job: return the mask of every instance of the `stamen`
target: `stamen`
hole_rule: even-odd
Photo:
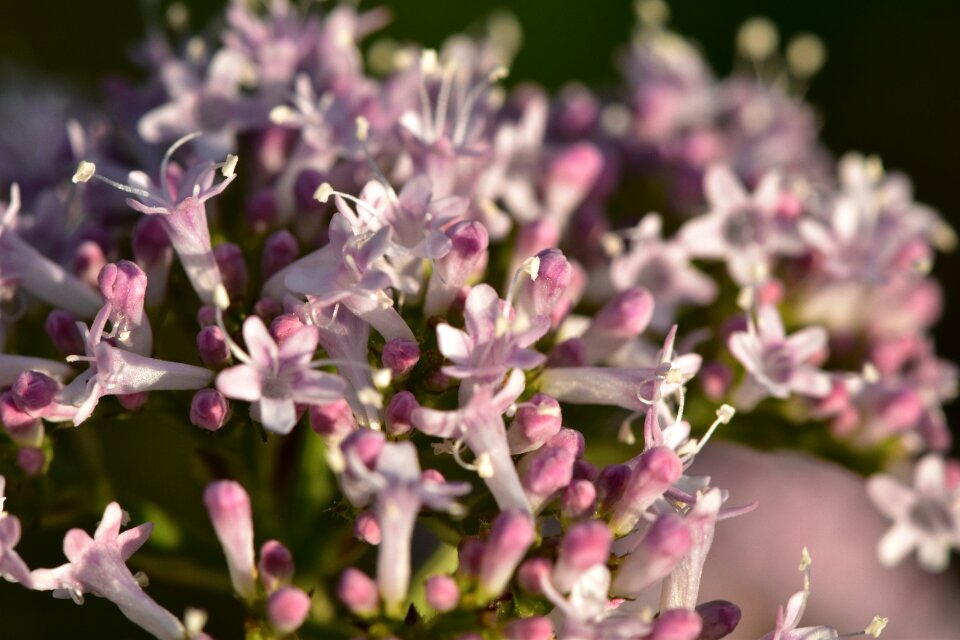
[[[78,166],[75,173],[72,178],[72,182],[75,184],[88,182],[96,173],[96,167],[95,163],[87,161],[81,161]]]
[[[767,18],[757,17],[748,20],[742,25],[737,34],[737,48],[740,54],[747,60],[754,63],[761,62],[769,58],[776,50],[779,43],[779,35],[775,24]]]
[[[876,638],[878,638],[888,623],[888,618],[875,615],[870,624],[864,629],[864,633],[869,636]]]
[[[254,366],[251,359],[239,346],[231,337],[224,324],[222,310],[218,305],[216,311],[216,322],[222,333],[225,341],[231,353],[242,363]]]
[[[154,200],[155,196],[145,189],[142,189],[118,182],[98,174],[90,176],[123,192],[128,193],[143,198]]]
[[[269,114],[269,118],[272,123],[280,126],[297,123],[299,119],[298,114],[295,110],[287,105],[279,105],[273,108],[272,108]]]
[[[160,165],[159,178],[159,184],[162,190],[167,180],[167,172],[168,166],[173,154],[187,143],[202,135],[203,131],[196,131],[185,135],[178,139],[168,148],[163,157]]]
[[[5,226],[11,224],[13,219],[19,211],[21,206],[21,202],[20,189],[18,183],[12,183],[10,190],[10,199],[1,219],[0,220],[0,225]]]
[[[213,295],[213,301],[218,310],[225,310],[229,308],[231,303],[228,292],[223,284],[221,283],[214,288]]]
[[[230,178],[235,175],[235,171],[238,161],[238,156],[233,154],[229,154],[221,167],[221,173],[224,178]]]
[[[821,39],[813,34],[806,33],[795,36],[789,43],[786,50],[787,63],[793,75],[802,80],[812,77],[823,67],[826,57],[826,50]]]
[[[490,454],[487,452],[483,452],[476,460],[476,470],[479,477],[486,479],[494,476],[495,472]]]

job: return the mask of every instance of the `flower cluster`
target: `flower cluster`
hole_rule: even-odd
[[[268,0],[261,9],[233,0],[216,38],[167,38],[156,28],[145,47],[146,87],[117,87],[104,114],[64,123],[64,156],[43,166],[1,167],[9,197],[0,225],[0,412],[16,495],[62,463],[53,454],[71,426],[94,431],[132,414],[145,423],[164,418],[197,442],[190,474],[207,509],[251,638],[301,637],[715,640],[734,632],[741,610],[729,601],[702,602],[698,588],[718,525],[755,509],[691,467],[714,433],[751,441],[753,428],[789,435],[805,428],[815,441],[880,471],[923,452],[914,493],[882,474],[867,484],[871,499],[896,523],[879,544],[879,559],[892,566],[916,548],[924,568],[942,570],[960,541],[960,464],[942,457],[951,440],[941,405],[955,394],[956,369],[938,358],[928,331],[940,312],[940,288],[927,274],[936,251],[953,245],[953,233],[934,211],[914,201],[908,179],[856,153],[836,159],[819,144],[812,109],[770,78],[715,78],[693,46],[665,28],[666,6],[656,0],[639,3],[637,32],[623,59],[624,85],[610,98],[573,85],[553,98],[537,87],[503,88],[516,43],[516,25],[499,15],[479,37],[453,36],[439,50],[379,41],[365,57],[359,42],[387,22],[387,13],[341,5],[321,11]],[[149,523],[120,533],[124,512],[111,501],[93,537],[75,528],[64,537],[65,566],[31,570],[17,552],[21,520],[0,512],[0,576],[81,603],[86,593],[108,598],[132,621],[158,638],[205,638],[206,612],[190,609],[182,621],[151,599],[126,563],[151,533]],[[740,56],[803,85],[823,63],[820,41],[803,35],[779,55],[772,25],[753,20],[739,34]],[[803,551],[804,587],[776,615],[771,640],[840,637],[831,626],[798,628],[809,594],[809,555]],[[254,521],[291,545],[269,539],[255,555]],[[861,633],[876,637],[887,621],[877,618]],[[41,315],[50,345],[35,340]]]

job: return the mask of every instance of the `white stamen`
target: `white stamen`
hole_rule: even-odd
[[[297,120],[297,112],[292,108],[286,105],[279,105],[270,110],[269,118],[272,123],[277,125],[292,124]]]
[[[198,62],[202,61],[206,53],[206,45],[201,36],[195,36],[190,38],[187,44],[186,49],[187,56],[191,61]]]
[[[229,154],[221,167],[221,174],[226,178],[230,178],[234,175],[238,161],[238,156],[233,154]]]
[[[532,281],[536,281],[539,273],[540,264],[540,260],[537,256],[533,256],[524,260],[520,268],[520,271],[527,273],[530,277]]]
[[[421,53],[420,66],[421,73],[425,75],[432,75],[437,71],[438,65],[438,56],[436,50],[430,49],[426,49]]]
[[[184,619],[184,626],[187,632],[188,637],[192,638],[201,634],[209,616],[206,611],[198,608],[189,607],[185,610]]]
[[[735,409],[731,405],[723,404],[717,409],[716,413],[718,420],[723,424],[728,424],[736,413]]]
[[[868,383],[874,384],[880,381],[880,373],[874,364],[868,361],[863,364],[862,374],[863,380]]]
[[[639,0],[635,6],[636,13],[640,21],[646,26],[659,28],[667,24],[670,18],[670,7],[662,0]]]
[[[374,384],[377,389],[384,389],[390,386],[392,379],[392,371],[388,368],[384,368],[380,369],[374,370],[372,377]]]
[[[491,70],[488,76],[488,81],[491,83],[495,83],[500,81],[508,77],[509,73],[509,69],[502,65],[500,65]]]
[[[86,183],[93,177],[96,171],[96,166],[93,162],[85,161],[81,161],[78,166],[75,173],[72,178],[72,183]]]
[[[181,2],[175,2],[169,6],[166,12],[166,19],[170,27],[175,31],[185,31],[189,26],[189,20],[190,16],[188,8]]]
[[[737,48],[741,55],[748,60],[755,62],[763,61],[772,55],[777,49],[779,42],[779,35],[775,24],[767,18],[755,17],[745,22],[737,33]]]
[[[888,618],[885,617],[875,616],[869,625],[865,628],[864,632],[865,634],[875,638],[879,637],[882,632],[888,623]]]
[[[801,561],[799,567],[799,571],[806,571],[810,567],[812,563],[812,559],[807,548],[808,547],[803,546],[801,553]]]
[[[737,306],[743,310],[748,311],[753,307],[755,299],[756,299],[754,287],[750,286],[741,288],[736,299]]]
[[[616,257],[622,254],[624,250],[624,244],[622,239],[615,233],[608,232],[601,235],[600,243],[602,248],[609,258]]]
[[[795,76],[801,79],[810,78],[822,68],[826,58],[826,50],[821,39],[814,34],[799,34],[792,39],[787,46],[786,55],[788,65]]]
[[[326,448],[325,454],[326,461],[330,469],[336,474],[340,474],[345,470],[346,464],[345,460],[339,446],[331,446]]]
[[[618,431],[618,441],[622,442],[628,445],[633,445],[637,442],[631,426],[631,422],[629,419],[622,422]]]
[[[229,295],[224,285],[219,283],[214,289],[213,294],[213,301],[216,307],[221,310],[225,310],[229,308],[231,303]]]
[[[674,368],[670,368],[664,377],[664,381],[669,384],[681,384],[683,381],[683,376],[682,372],[678,369]]]
[[[477,473],[480,478],[489,478],[494,476],[495,472],[492,462],[491,456],[486,451],[476,458],[476,469]]]
[[[357,140],[363,142],[368,139],[370,123],[364,116],[358,116],[356,119],[356,134]]]
[[[146,573],[139,571],[133,575],[134,579],[141,588],[145,588],[149,586],[149,579]]]
[[[318,186],[313,195],[314,199],[322,203],[327,203],[331,195],[335,193],[333,187],[328,183],[325,182]]]

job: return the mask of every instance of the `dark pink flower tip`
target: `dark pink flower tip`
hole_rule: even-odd
[[[507,585],[514,571],[519,564],[527,550],[534,541],[536,533],[533,521],[529,513],[518,509],[505,509],[494,520],[481,563],[479,585],[482,592],[491,596],[499,595]]]
[[[305,326],[295,314],[290,313],[279,315],[272,320],[270,324],[270,333],[279,346],[283,344],[289,337],[301,329]]]
[[[697,612],[686,609],[673,609],[661,612],[654,621],[652,633],[646,637],[650,640],[697,640],[702,630],[702,622]]]
[[[451,577],[446,575],[434,575],[427,579],[425,583],[425,597],[427,604],[437,611],[442,613],[450,611],[456,608],[459,602],[460,596],[460,591],[455,580]]]
[[[73,272],[84,282],[91,285],[96,286],[99,273],[106,263],[106,259],[102,247],[96,242],[88,240],[78,245],[74,251],[73,260]]]
[[[553,185],[571,186],[581,191],[585,191],[591,188],[599,175],[603,165],[603,157],[597,148],[591,143],[583,142],[567,147],[553,159],[548,174],[548,182]]]
[[[716,600],[697,605],[696,612],[700,615],[702,622],[702,629],[697,640],[719,640],[726,637],[735,630],[741,618],[741,608],[732,602]]]
[[[536,279],[529,279],[525,281],[520,293],[519,304],[531,314],[539,316],[549,316],[560,301],[570,284],[573,277],[573,269],[561,250],[551,248],[541,251],[536,257],[539,261]]]
[[[282,634],[288,634],[297,630],[304,622],[309,614],[310,606],[310,597],[298,587],[287,586],[281,588],[270,595],[267,605],[267,616],[273,626]]]
[[[605,564],[608,558],[613,538],[612,534],[605,523],[597,520],[577,524],[571,527],[563,537],[558,552],[560,560],[564,565],[576,571],[583,571],[598,564]]]
[[[367,543],[375,546],[380,544],[382,537],[381,529],[374,512],[366,509],[358,514],[354,523],[353,533],[356,538]]]
[[[23,412],[34,413],[50,405],[61,386],[55,380],[44,374],[34,371],[24,371],[17,377],[11,389],[13,401]]]
[[[555,345],[548,354],[547,367],[572,367],[585,366],[587,363],[587,352],[585,344],[581,338],[571,338]]]
[[[169,238],[159,217],[153,216],[142,216],[136,225],[133,232],[132,243],[133,254],[138,262],[148,267],[156,264],[162,260],[171,249]]]
[[[368,468],[373,469],[385,443],[385,438],[382,432],[366,429],[355,431],[345,439],[341,446],[344,455],[356,455]]]
[[[397,338],[387,342],[384,346],[382,353],[382,361],[384,366],[390,369],[396,375],[401,375],[410,372],[419,360],[420,356],[420,350],[419,346],[416,342],[401,338]]]
[[[271,234],[265,242],[261,259],[262,263],[262,278],[266,280],[295,261],[299,254],[299,248],[296,238],[288,231],[284,229]]]
[[[317,434],[337,440],[343,439],[358,428],[355,418],[349,405],[344,399],[339,399],[332,402],[321,404],[311,404],[309,408],[310,423],[311,427]]]
[[[44,324],[44,329],[58,351],[66,355],[79,355],[85,353],[84,342],[76,323],[76,318],[66,311],[56,309],[50,312]]]
[[[519,618],[511,621],[503,628],[503,638],[506,640],[549,640],[554,637],[554,631],[552,623],[548,618],[541,616],[535,616],[526,618]]]
[[[651,527],[640,543],[648,552],[651,556],[678,559],[687,553],[693,544],[694,540],[690,527],[683,519],[670,513],[666,513],[658,518]]]
[[[577,519],[590,517],[595,513],[597,502],[597,492],[593,483],[584,479],[574,479],[566,488],[561,497],[561,514],[568,519]]]
[[[138,316],[142,311],[147,288],[147,277],[144,271],[134,263],[126,260],[122,260],[115,263],[107,264],[100,270],[97,282],[103,299],[114,307],[114,311],[131,316]]]
[[[376,583],[364,573],[350,566],[341,575],[337,588],[337,596],[351,611],[358,615],[364,616],[375,614],[379,608],[379,595]]]
[[[229,410],[229,403],[224,395],[215,389],[208,388],[197,391],[192,400],[189,415],[191,423],[196,426],[211,431],[219,430],[225,423]]]
[[[476,262],[486,251],[489,244],[489,236],[487,230],[481,223],[474,221],[461,221],[448,228],[445,232],[452,242],[451,252],[437,261],[447,269],[461,270],[455,267],[465,268],[467,264],[471,265],[465,270],[470,271],[476,266]]]
[[[149,392],[140,392],[118,395],[116,396],[119,403],[128,411],[136,411],[143,407],[147,402],[149,398]]]
[[[211,366],[219,366],[225,363],[229,356],[229,349],[222,331],[217,325],[209,325],[202,328],[198,333],[196,339],[196,345],[201,359],[204,364]]]
[[[328,179],[319,172],[311,169],[307,169],[300,172],[295,179],[294,188],[294,195],[297,208],[301,211],[315,211],[323,206],[314,198],[317,188]]]
[[[5,391],[0,396],[0,419],[6,431],[13,436],[22,431],[27,430],[34,426],[38,419],[31,416],[22,410],[15,402],[12,391]]]
[[[574,466],[574,479],[580,479],[587,480],[594,484],[599,474],[598,468],[592,463],[583,459],[578,459]]]
[[[385,423],[389,432],[394,435],[399,435],[409,432],[412,428],[411,418],[413,411],[419,407],[419,403],[411,392],[405,390],[397,393],[392,397],[385,410]]]
[[[598,491],[598,497],[606,509],[618,502],[623,495],[632,472],[632,470],[626,464],[614,464],[606,467],[600,472],[596,480],[596,484]]]
[[[628,338],[638,335],[646,329],[652,318],[654,307],[653,296],[645,289],[641,287],[635,287],[621,292],[608,301],[595,316],[590,325],[591,330],[596,330],[619,337]]]
[[[524,437],[531,442],[544,443],[560,431],[562,420],[559,402],[550,396],[542,393],[537,393],[532,397],[517,410],[513,423],[517,426]]]
[[[585,450],[585,440],[583,434],[575,429],[567,428],[562,428],[544,444],[546,448],[561,448],[567,450],[576,458],[581,458]]]
[[[523,488],[536,495],[546,496],[567,486],[572,478],[572,471],[575,458],[567,449],[545,447],[533,453],[522,479]]]
[[[233,243],[222,243],[213,249],[214,256],[223,281],[223,284],[231,298],[241,298],[246,292],[249,276],[244,256],[239,246]]]
[[[259,557],[258,568],[261,580],[268,591],[274,590],[280,585],[288,583],[292,579],[295,569],[295,565],[291,553],[288,548],[277,540],[269,540],[261,546]]]
[[[552,569],[552,564],[547,558],[535,557],[523,562],[520,566],[517,572],[517,581],[521,588],[530,593],[539,595],[542,591],[541,585],[543,579],[549,579]]]
[[[442,483],[446,481],[444,477],[438,470],[432,469],[426,469],[421,472],[421,481],[425,483]]]
[[[278,213],[276,198],[273,193],[272,189],[266,188],[254,194],[247,202],[246,211],[245,210],[247,223],[254,232],[259,234],[267,231],[276,222]]]
[[[960,460],[954,459],[947,459],[945,462],[945,486],[948,491],[953,491],[960,487]]]
[[[486,545],[478,539],[470,537],[463,538],[458,546],[458,567],[457,571],[463,575],[474,576],[478,574],[480,570],[480,566],[484,556]]]
[[[29,476],[37,476],[42,472],[46,462],[45,454],[41,449],[32,447],[20,447],[17,452],[17,465]]]

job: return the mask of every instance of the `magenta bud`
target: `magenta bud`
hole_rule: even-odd
[[[594,317],[590,326],[590,331],[617,338],[626,339],[639,335],[646,329],[652,318],[654,306],[653,296],[645,289],[641,287],[634,287],[621,292],[616,295],[607,302]]]
[[[278,210],[276,199],[271,189],[266,188],[259,191],[248,199],[246,209],[246,219],[247,223],[254,232],[258,234],[264,233],[276,222]]]
[[[367,429],[353,431],[342,443],[341,448],[344,455],[356,455],[360,461],[369,468],[373,469],[383,447],[385,440],[384,433]]]
[[[301,329],[305,326],[295,314],[282,314],[273,319],[270,324],[270,332],[272,336],[276,341],[278,345],[282,345],[289,337]]]
[[[299,588],[291,586],[284,586],[270,595],[267,604],[267,616],[272,626],[282,634],[290,634],[297,630],[304,622],[309,614],[310,606],[310,597]]]
[[[242,298],[246,291],[249,278],[244,256],[239,246],[233,243],[221,243],[213,249],[215,259],[222,278],[223,284],[231,298]]]
[[[729,389],[733,379],[733,374],[729,367],[719,362],[708,362],[702,366],[697,376],[701,386],[706,396],[713,401],[718,401],[724,397]]]
[[[541,616],[534,616],[532,617],[515,619],[506,624],[502,632],[504,640],[551,640],[554,636],[554,631],[552,623],[548,618]]]
[[[354,613],[361,616],[368,616],[376,614],[379,609],[379,596],[377,584],[364,573],[352,567],[348,567],[341,575],[337,588],[337,597]]]
[[[573,466],[575,458],[566,448],[545,447],[530,454],[530,461],[524,461],[524,471],[522,477],[522,484],[535,510],[539,509],[553,494],[567,486],[571,482]]]
[[[702,630],[702,622],[697,612],[680,608],[662,611],[658,617],[654,620],[652,632],[647,636],[647,640],[697,640]]]
[[[196,339],[196,345],[201,359],[204,364],[211,366],[219,366],[224,364],[228,360],[230,353],[223,333],[219,326],[213,325],[202,327],[198,333]]]
[[[521,588],[532,594],[538,594],[542,593],[541,583],[545,579],[549,580],[552,570],[551,562],[547,558],[537,557],[523,562],[520,566],[517,572],[517,581]]]
[[[618,596],[634,598],[644,589],[670,574],[692,547],[694,541],[691,529],[681,517],[671,513],[665,513],[656,520],[630,555],[622,562],[612,583],[611,593]]]
[[[354,523],[353,534],[358,539],[374,546],[379,545],[382,539],[382,534],[381,529],[375,514],[372,510],[366,510],[358,513]]]
[[[553,574],[554,585],[562,592],[568,591],[580,574],[594,566],[606,563],[609,557],[613,536],[605,523],[597,519],[573,525],[565,534],[559,546],[557,562]]]
[[[142,315],[147,288],[147,277],[144,271],[135,263],[126,260],[122,260],[115,263],[107,264],[100,270],[97,282],[103,299],[112,305],[114,312],[126,316],[138,324]]]
[[[14,438],[18,438],[25,432],[33,428],[39,420],[23,411],[15,402],[12,392],[7,391],[0,395],[0,419],[6,431]]]
[[[88,240],[78,245],[74,251],[73,260],[73,270],[80,280],[92,286],[96,286],[98,275],[106,263],[106,258],[100,245],[94,241]]]
[[[581,142],[568,147],[555,156],[549,168],[547,180],[550,185],[561,185],[565,188],[572,188],[584,193],[590,189],[598,176],[602,167],[603,159],[599,151],[593,144],[586,142]]]
[[[232,584],[236,592],[248,602],[253,602],[256,598],[252,513],[249,496],[239,483],[227,480],[209,483],[204,492],[204,502],[217,536],[225,554]]]
[[[585,440],[583,434],[575,429],[567,428],[562,428],[544,444],[546,448],[562,448],[570,452],[576,458],[581,458],[585,450]]]
[[[481,565],[485,554],[486,545],[478,539],[469,537],[465,537],[461,541],[458,547],[458,573],[470,576],[475,576],[479,574]]]
[[[277,317],[283,313],[282,305],[276,300],[270,297],[263,297],[254,304],[253,312],[267,323],[271,323]]]
[[[60,389],[60,384],[49,376],[35,371],[25,371],[18,375],[11,389],[13,401],[19,409],[28,414],[34,414],[43,409],[53,402],[55,395]]]
[[[282,585],[288,584],[294,575],[295,567],[292,555],[285,545],[275,540],[269,540],[261,546],[258,565],[260,579],[268,593],[276,590]]]
[[[66,355],[80,355],[85,353],[84,341],[77,325],[77,321],[70,313],[55,308],[48,316],[44,325],[44,329],[58,351]]]
[[[729,635],[737,626],[741,618],[741,608],[735,604],[727,601],[715,600],[698,605],[695,610],[699,614],[702,621],[702,629],[697,640],[719,640]]]
[[[401,375],[410,372],[418,361],[420,357],[420,351],[419,346],[416,342],[400,338],[396,338],[385,343],[382,353],[382,361],[384,366],[390,369],[396,375]]]
[[[320,172],[312,169],[305,169],[298,174],[295,180],[293,189],[296,206],[301,211],[314,211],[324,206],[316,200],[314,196],[318,187],[327,180]]]
[[[189,417],[192,424],[208,431],[217,431],[223,426],[227,418],[229,410],[229,403],[225,396],[217,390],[212,388],[205,388],[196,392],[192,398]]]
[[[588,480],[582,479],[575,479],[565,488],[561,498],[561,513],[563,518],[573,520],[592,517],[596,510],[597,502],[597,492],[594,484]]]
[[[554,345],[548,355],[547,366],[556,368],[563,367],[574,367],[585,366],[588,362],[587,348],[584,342],[581,338],[571,338]]]
[[[598,121],[601,110],[601,106],[597,98],[585,87],[575,83],[562,89],[555,105],[556,110],[552,119],[552,127],[559,136],[568,139],[579,139],[592,137],[591,131]]]
[[[451,577],[446,575],[434,575],[427,579],[425,583],[425,598],[428,605],[437,611],[442,613],[450,611],[456,608],[459,602],[460,596],[460,591],[455,580]]]
[[[446,311],[456,299],[468,279],[484,265],[487,259],[487,248],[489,244],[489,234],[482,223],[473,220],[458,222],[447,228],[445,232],[451,241],[451,250],[445,255],[435,261],[435,269],[429,281],[424,310],[428,316],[438,315]]]
[[[358,426],[348,402],[342,398],[325,404],[311,404],[309,408],[310,423],[311,427],[317,434],[336,441],[340,441],[356,430]]]
[[[201,305],[198,309],[196,316],[197,322],[200,327],[213,326],[217,326],[217,312],[216,308],[210,305]]]
[[[295,261],[299,254],[299,248],[296,238],[288,231],[284,229],[271,234],[266,240],[264,244],[261,260],[262,277],[264,281]]]
[[[41,448],[27,447],[22,447],[17,450],[17,464],[23,472],[29,476],[37,476],[43,471],[46,461],[45,455]]]
[[[535,316],[549,316],[553,310],[561,300],[572,280],[573,269],[561,250],[551,248],[542,251],[535,257],[540,260],[536,278],[526,278],[521,285],[518,297],[518,307]]]
[[[134,393],[117,395],[116,397],[119,403],[128,411],[136,411],[143,407],[147,402],[149,398],[149,392],[138,392]]]
[[[626,464],[614,464],[606,467],[598,474],[596,481],[596,485],[600,502],[604,505],[604,509],[608,510],[621,499],[632,471]]]
[[[133,231],[132,240],[132,249],[137,262],[147,267],[155,265],[163,261],[171,250],[171,245],[167,234],[159,217],[155,216],[142,216]]]
[[[482,598],[489,599],[502,593],[508,584],[513,573],[535,538],[536,534],[531,516],[520,509],[508,509],[503,511],[495,518],[481,563],[479,577],[479,590]]]
[[[385,423],[388,430],[392,435],[399,435],[409,432],[413,427],[411,420],[411,416],[414,410],[418,408],[419,404],[414,395],[410,392],[405,390],[397,393],[390,400],[385,410]]]
[[[560,405],[555,399],[545,394],[537,393],[519,407],[512,423],[507,432],[508,441],[510,445],[511,453],[515,454],[527,452],[538,448],[560,431],[562,424]]]
[[[581,458],[576,461],[574,468],[573,478],[587,480],[592,483],[595,482],[599,474],[599,471],[596,466],[588,461]]]
[[[628,533],[636,524],[640,517],[682,474],[682,464],[678,456],[672,449],[663,446],[650,449],[636,458],[636,464],[630,476],[621,498],[615,506],[610,523],[615,534],[620,535]]]

